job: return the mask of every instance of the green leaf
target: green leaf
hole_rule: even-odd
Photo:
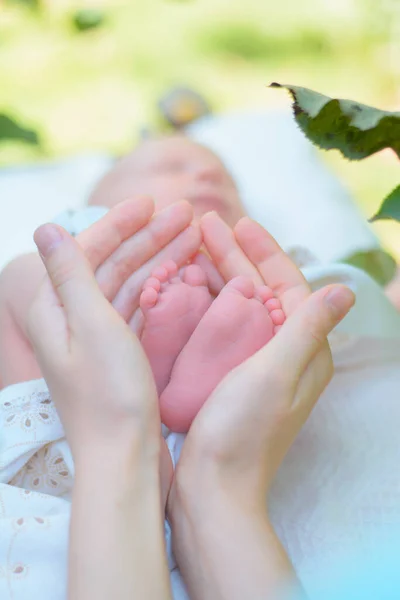
[[[19,124],[12,118],[5,114],[0,113],[0,142],[6,140],[15,140],[24,142],[33,145],[40,145],[39,135],[33,130],[28,129],[24,127]]]
[[[365,271],[382,286],[387,285],[393,278],[397,270],[396,260],[391,255],[384,251],[379,249],[366,252],[358,252],[344,259],[345,263],[349,264]]]
[[[347,158],[351,160],[359,160],[369,156],[385,148],[392,148],[400,159],[400,112],[390,112],[381,110],[349,100],[339,99],[334,99],[302,87],[282,85],[278,83],[272,83],[269,87],[286,88],[290,92],[293,98],[293,108],[295,119],[302,130],[311,141],[324,150],[337,149]]]
[[[392,219],[400,222],[400,185],[399,185],[386,197],[381,206],[377,214],[370,219],[371,222],[388,219]]]
[[[73,24],[76,30],[83,32],[97,28],[104,24],[105,17],[102,11],[94,9],[84,9],[76,11],[72,18]]]

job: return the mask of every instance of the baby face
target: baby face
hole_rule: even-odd
[[[161,209],[180,200],[185,199],[191,203],[196,217],[200,217],[208,211],[215,210],[232,227],[244,214],[236,186],[230,174],[217,156],[206,148],[182,136],[171,136],[163,138],[145,141],[131,154],[119,161],[112,171],[105,176],[92,195],[89,204],[109,205],[110,199],[115,203],[135,195],[149,195],[155,200],[157,207]]]

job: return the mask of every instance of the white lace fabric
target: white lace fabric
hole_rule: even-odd
[[[45,600],[66,600],[68,532],[74,471],[72,456],[64,435],[63,428],[44,380],[37,380],[8,387],[0,392],[0,600],[31,600],[36,597]],[[179,600],[185,600],[184,590],[171,549],[171,533],[167,521],[165,526],[168,560],[172,578],[175,586],[179,591]]]

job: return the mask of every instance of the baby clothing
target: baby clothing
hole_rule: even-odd
[[[66,600],[68,532],[74,471],[72,456],[64,435],[63,428],[44,380],[38,380],[10,386],[0,392],[0,599],[5,600]],[[186,596],[176,565],[171,549],[171,529],[166,521],[165,530],[168,561],[172,580],[179,593],[175,598],[184,600]],[[176,442],[171,439],[172,448]],[[166,432],[167,443],[170,435]]]

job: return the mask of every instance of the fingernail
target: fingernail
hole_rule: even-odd
[[[61,230],[56,226],[52,224],[46,224],[37,229],[34,235],[34,240],[36,244],[41,255],[44,257],[48,256],[52,251],[58,247],[63,240],[62,230]]]
[[[329,307],[334,313],[336,319],[339,320],[343,318],[348,312],[355,302],[355,295],[350,289],[345,286],[336,286],[331,288],[324,297],[324,300]]]

